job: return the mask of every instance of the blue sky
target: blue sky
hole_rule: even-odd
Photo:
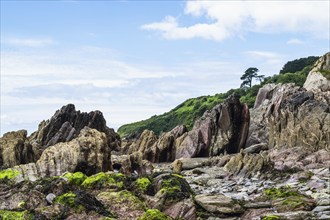
[[[36,130],[39,122],[52,116],[57,109],[68,103],[74,103],[77,109],[84,111],[99,110],[103,112],[109,127],[117,128],[123,124],[148,118],[153,115],[166,112],[188,98],[224,92],[231,88],[237,88],[241,83],[239,79],[248,67],[257,67],[263,75],[277,74],[283,65],[290,60],[313,55],[321,55],[330,50],[329,41],[329,1],[71,1],[67,1],[1,1],[1,135],[10,130],[26,129],[31,132]]]

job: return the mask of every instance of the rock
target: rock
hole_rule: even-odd
[[[27,131],[25,130],[20,130],[18,131],[5,133],[0,139],[0,167],[6,168],[16,166],[14,165],[24,164],[28,163],[33,162],[36,160],[36,155],[34,154],[34,150],[27,137]]]
[[[240,153],[231,157],[231,158],[228,163],[224,166],[225,170],[235,175],[237,175],[243,177],[249,177],[253,174],[256,174],[257,172],[262,170],[265,166],[269,164],[267,155],[257,154],[244,154]]]
[[[246,147],[260,143],[266,143],[271,148],[280,148],[303,147],[315,151],[322,149],[327,149],[330,142],[330,115],[329,110],[330,100],[327,101],[328,94],[320,92],[314,93],[301,88],[296,87],[292,84],[275,85],[270,84],[264,86],[259,95],[263,97],[257,98],[261,104],[256,104],[256,108],[251,111],[251,119],[248,138]],[[322,102],[321,100],[315,97],[323,97]],[[264,94],[266,89],[267,95]]]
[[[267,144],[263,143],[258,144],[252,145],[247,148],[246,147],[243,151],[243,153],[247,154],[248,153],[258,153],[262,150],[268,150],[268,148]]]
[[[128,145],[123,147],[121,151],[125,154],[130,154],[134,152],[139,152],[143,153],[150,149],[158,139],[157,135],[152,131],[148,130],[144,130],[140,136],[136,141],[131,143]]]
[[[195,202],[201,206],[201,207],[207,211],[212,213],[223,214],[239,214],[244,212],[244,210],[240,205],[230,198],[220,194],[216,195],[208,195],[202,194],[200,195],[196,195],[195,198]]]
[[[238,96],[230,96],[223,104],[215,106],[212,110],[206,111],[202,117],[195,122],[192,131],[189,132],[182,141],[180,145],[176,150],[176,158],[196,157],[205,156],[217,156],[224,152],[231,153],[236,153],[240,151],[240,149],[244,147],[248,131],[249,121],[249,108],[244,104],[240,104]]]
[[[178,160],[175,160],[172,164],[173,169],[173,173],[180,173],[182,171],[182,167],[183,165],[182,161],[177,159]]]
[[[294,212],[275,213],[271,213],[263,214],[259,217],[267,219],[267,217],[271,219],[271,218],[276,219],[293,220],[301,220],[299,219],[310,220],[315,219],[313,215],[310,212],[306,211],[296,211]]]
[[[142,176],[148,175],[152,174],[152,173],[154,169],[153,165],[148,161],[142,159],[142,153],[140,152],[136,152],[129,155],[112,155],[111,157],[112,165],[113,169],[124,174],[129,175],[135,173]]]
[[[163,212],[174,219],[184,219],[195,220],[197,219],[196,208],[194,204],[194,201],[190,198],[189,198],[173,204],[166,208]]]
[[[77,111],[75,110],[75,106],[72,104],[68,104],[55,112],[55,114],[49,120],[41,122],[39,125],[38,131],[34,132],[29,138],[31,143],[35,149],[39,149],[39,156],[42,151],[48,147],[56,144],[62,142],[68,142],[77,137],[82,129],[87,126],[87,127],[95,129],[106,134],[109,146],[113,149],[119,149],[120,144],[120,140],[119,135],[115,133],[113,129],[111,129],[106,126],[106,122],[101,111],[93,111],[89,113]]]
[[[145,209],[143,202],[133,194],[126,190],[122,190],[124,191],[114,192],[102,192],[95,197],[98,199],[106,208],[107,206],[108,211],[115,214],[120,219],[136,219],[144,213],[144,207]]]
[[[88,175],[91,175],[99,172],[111,170],[111,152],[106,135],[94,129],[87,127],[85,127],[80,133],[78,137],[68,142],[63,143],[59,143],[44,150],[39,160],[35,163],[25,164],[17,166],[9,170],[19,173],[15,177],[15,182],[20,182],[26,180],[34,181],[41,177],[59,176],[66,172],[76,172],[81,171]]]
[[[47,202],[50,204],[52,204],[54,199],[55,199],[56,195],[52,193],[51,193],[47,195],[46,198]]]
[[[330,211],[330,206],[319,206],[315,207],[312,211],[313,212],[319,212]]]
[[[325,91],[330,91],[330,80],[325,77],[320,73],[323,71],[330,71],[330,52],[328,52],[328,53],[321,57],[316,63],[313,68],[308,75],[303,87],[307,90],[310,91],[316,90]]]

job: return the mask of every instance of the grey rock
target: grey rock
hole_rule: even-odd
[[[47,202],[50,204],[52,204],[54,199],[55,199],[56,195],[52,193],[51,193],[47,195],[46,198]]]

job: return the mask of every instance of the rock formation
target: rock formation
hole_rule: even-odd
[[[41,177],[49,177],[61,175],[66,172],[82,172],[88,175],[94,174],[100,172],[111,170],[111,148],[109,147],[107,138],[105,134],[85,126],[79,134],[78,137],[68,142],[58,143],[45,149],[36,163],[22,164],[11,169],[19,172],[17,179],[18,182],[26,179],[33,181]]]
[[[35,152],[32,147],[32,146],[29,142],[27,136],[27,131],[25,130],[18,130],[20,131],[13,132],[9,132],[3,135],[4,136],[0,138],[0,167],[5,167],[3,168],[12,167],[16,165],[28,163],[33,162],[36,160],[36,155],[33,153]]]
[[[214,156],[219,155],[222,153],[236,153],[240,151],[240,149],[244,147],[248,131],[250,117],[248,108],[246,104],[241,104],[237,96],[233,95],[227,99],[224,103],[215,107],[210,111],[205,112],[203,116],[195,122],[193,129],[185,137],[176,151],[176,158],[187,157]]]
[[[81,131],[85,127],[93,128],[106,135],[107,145],[112,149],[119,149],[120,143],[120,139],[119,135],[115,133],[113,129],[108,128],[102,113],[99,111],[93,111],[89,113],[81,112],[75,110],[75,106],[72,103],[64,106],[53,115],[49,120],[41,122],[37,131],[33,133],[27,138],[27,132],[23,130],[15,132],[10,132],[4,135],[0,140],[0,166],[9,167],[21,164],[24,164],[37,161],[45,149],[58,143],[63,143],[71,141],[79,135]]]
[[[256,144],[263,143],[267,145],[271,148],[303,147],[313,152],[322,149],[330,149],[330,87],[328,87],[330,81],[323,77],[319,71],[325,70],[329,71],[330,67],[329,63],[330,55],[329,53],[319,59],[310,73],[303,88],[296,87],[292,84],[267,84],[259,90],[256,100],[254,108],[251,112],[251,120],[248,138],[246,147]]]

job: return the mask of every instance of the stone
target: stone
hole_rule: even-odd
[[[5,133],[0,139],[0,167],[7,168],[12,167],[16,165],[23,164],[25,164],[36,161],[36,156],[34,152],[33,148],[29,141],[27,137],[27,131],[25,130],[20,130],[18,131]]]
[[[230,198],[225,196],[221,194],[213,195],[209,195],[201,194],[195,196],[195,202],[201,206],[201,207],[207,211],[212,213],[225,214],[239,214],[244,212],[244,210],[240,205]]]
[[[177,159],[178,160],[175,160],[172,164],[173,169],[173,173],[181,173],[183,164],[182,161]]]
[[[52,204],[54,199],[55,199],[56,195],[52,193],[49,193],[46,197],[47,202],[50,204]]]
[[[166,208],[163,212],[174,219],[184,219],[195,220],[197,219],[196,208],[194,204],[194,201],[190,198],[189,198],[173,204]]]
[[[330,206],[319,206],[315,207],[312,211],[313,212],[319,212],[330,211]]]
[[[267,144],[263,143],[258,144],[252,145],[247,148],[246,147],[243,151],[243,153],[247,154],[248,153],[258,153],[263,150],[268,150],[268,148]]]

